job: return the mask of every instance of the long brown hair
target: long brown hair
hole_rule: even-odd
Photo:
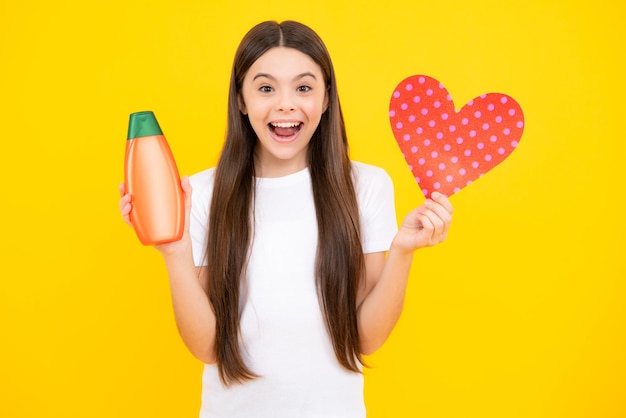
[[[248,119],[240,110],[238,105],[244,78],[251,65],[269,49],[280,46],[296,49],[312,58],[321,68],[325,80],[329,103],[308,146],[308,160],[318,224],[318,238],[315,275],[320,303],[338,362],[348,370],[358,372],[363,361],[360,350],[356,311],[356,295],[364,270],[364,260],[360,237],[360,219],[349,159],[345,126],[338,96],[333,66],[327,49],[316,33],[305,25],[292,21],[277,22],[269,21],[254,26],[244,37],[236,52],[231,75],[228,106],[228,121],[225,142],[216,170],[214,189],[210,211],[207,250],[209,297],[215,313],[217,326],[215,347],[220,378],[225,385],[252,379],[258,376],[246,366],[240,351],[240,288],[245,272],[253,232],[254,175],[254,152],[257,138]]]

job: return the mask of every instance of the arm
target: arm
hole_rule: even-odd
[[[192,191],[188,178],[184,177],[181,182],[185,195],[185,230],[180,241],[153,246],[161,253],[165,262],[169,278],[175,320],[180,336],[191,353],[200,360],[206,363],[212,363],[216,361],[214,348],[215,338],[215,316],[207,296],[208,288],[208,281],[206,268],[196,268],[193,261],[189,224]],[[124,221],[132,226],[129,216],[132,206],[132,197],[124,192],[124,186],[120,185],[120,191],[121,197],[120,208]]]
[[[408,214],[393,241],[387,256],[382,252],[365,255],[365,279],[358,295],[357,319],[362,353],[367,355],[372,354],[383,345],[399,319],[403,307],[407,284],[414,253],[417,249],[435,245],[445,240],[451,221],[452,207],[447,197],[433,192],[433,200],[427,199],[424,204]]]

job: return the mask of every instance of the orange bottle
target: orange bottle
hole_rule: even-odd
[[[125,156],[125,189],[131,196],[132,209],[130,213],[130,220],[141,243],[145,245],[150,245],[180,240],[184,229],[184,197],[180,182],[180,178],[174,158],[170,148],[153,113],[149,111],[132,113],[130,116]]]

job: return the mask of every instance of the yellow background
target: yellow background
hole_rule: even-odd
[[[123,179],[123,157],[129,112],[150,109],[156,113],[184,175],[214,164],[223,139],[228,78],[234,50],[250,26],[265,19],[297,19],[313,27],[327,43],[335,65],[354,158],[384,167],[395,181],[399,219],[423,199],[391,135],[387,114],[390,95],[398,82],[412,74],[427,74],[444,83],[458,107],[484,92],[503,92],[517,99],[526,113],[526,129],[519,148],[495,170],[452,198],[457,213],[448,243],[417,253],[403,317],[387,345],[369,360],[375,368],[366,371],[366,398],[370,417],[626,417],[626,273],[624,199],[625,168],[624,103],[625,6],[614,0],[576,1],[385,1],[377,3],[326,1],[109,1],[105,2],[2,0],[0,6],[0,173],[2,178],[0,232],[0,417],[195,417],[199,406],[201,365],[184,349],[174,325],[164,267],[156,250],[143,247],[118,215],[118,185]]]

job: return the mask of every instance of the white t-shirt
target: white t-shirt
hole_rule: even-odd
[[[363,375],[345,370],[337,361],[317,297],[314,270],[317,241],[317,222],[308,168],[285,177],[256,179],[254,238],[245,282],[242,286],[241,339],[242,355],[249,368],[261,377],[249,382],[224,387],[219,378],[216,365],[204,365],[201,418],[334,418],[364,418]],[[361,216],[362,242],[364,253],[387,251],[397,231],[392,181],[383,169],[353,161],[355,183]],[[214,169],[208,169],[191,177],[193,196],[190,230],[195,265],[206,265],[204,258],[206,245],[208,213],[213,189]]]

